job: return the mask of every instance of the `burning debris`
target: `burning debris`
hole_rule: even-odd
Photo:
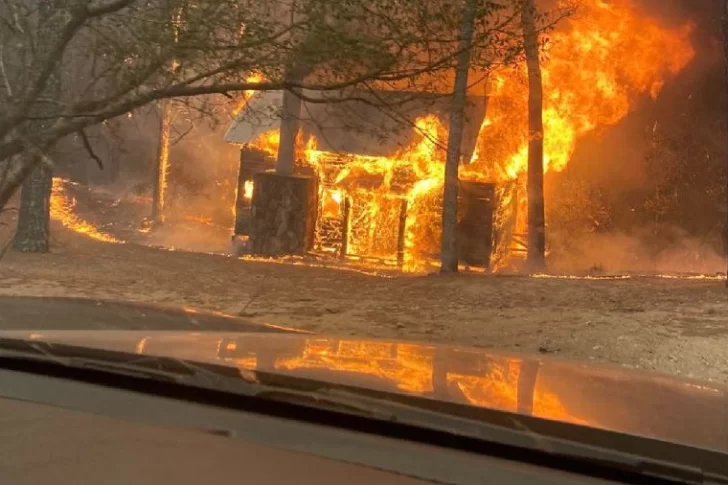
[[[81,219],[75,212],[76,200],[67,193],[67,185],[72,183],[62,179],[54,178],[53,183],[51,201],[51,218],[58,221],[66,228],[95,240],[112,243],[123,243],[124,241],[118,239],[104,232],[88,221]]]

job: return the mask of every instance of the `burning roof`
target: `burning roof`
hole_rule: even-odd
[[[367,92],[349,90],[328,92],[307,90],[302,92],[303,102],[301,118],[302,139],[316,138],[317,150],[342,154],[356,154],[382,157],[400,151],[413,143],[417,137],[417,120],[429,115],[444,119],[448,116],[449,98],[438,95],[428,95],[402,91],[389,91]],[[239,113],[226,134],[225,140],[229,143],[244,145],[251,143],[264,134],[277,129],[282,105],[282,90],[255,93]],[[466,116],[468,121],[462,149],[464,155],[474,152],[477,135],[485,116],[487,98],[472,96],[469,100]]]

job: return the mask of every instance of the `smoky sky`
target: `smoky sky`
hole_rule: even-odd
[[[658,19],[666,25],[680,25],[687,21],[693,21],[699,29],[698,36],[708,37],[721,35],[722,0],[637,0],[637,4],[650,16]]]

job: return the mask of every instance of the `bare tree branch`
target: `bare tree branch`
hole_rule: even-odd
[[[78,134],[82,141],[83,146],[89,155],[96,163],[100,170],[104,170],[104,166],[103,162],[99,156],[95,153],[86,133],[83,129],[79,129]]]

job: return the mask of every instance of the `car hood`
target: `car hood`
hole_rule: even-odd
[[[0,337],[34,339],[50,342],[182,359],[320,380],[335,384],[423,397],[504,411],[718,450],[728,451],[728,394],[725,387],[643,372],[536,356],[503,353],[489,350],[407,342],[333,337],[290,333],[91,330],[69,331],[2,331]]]

